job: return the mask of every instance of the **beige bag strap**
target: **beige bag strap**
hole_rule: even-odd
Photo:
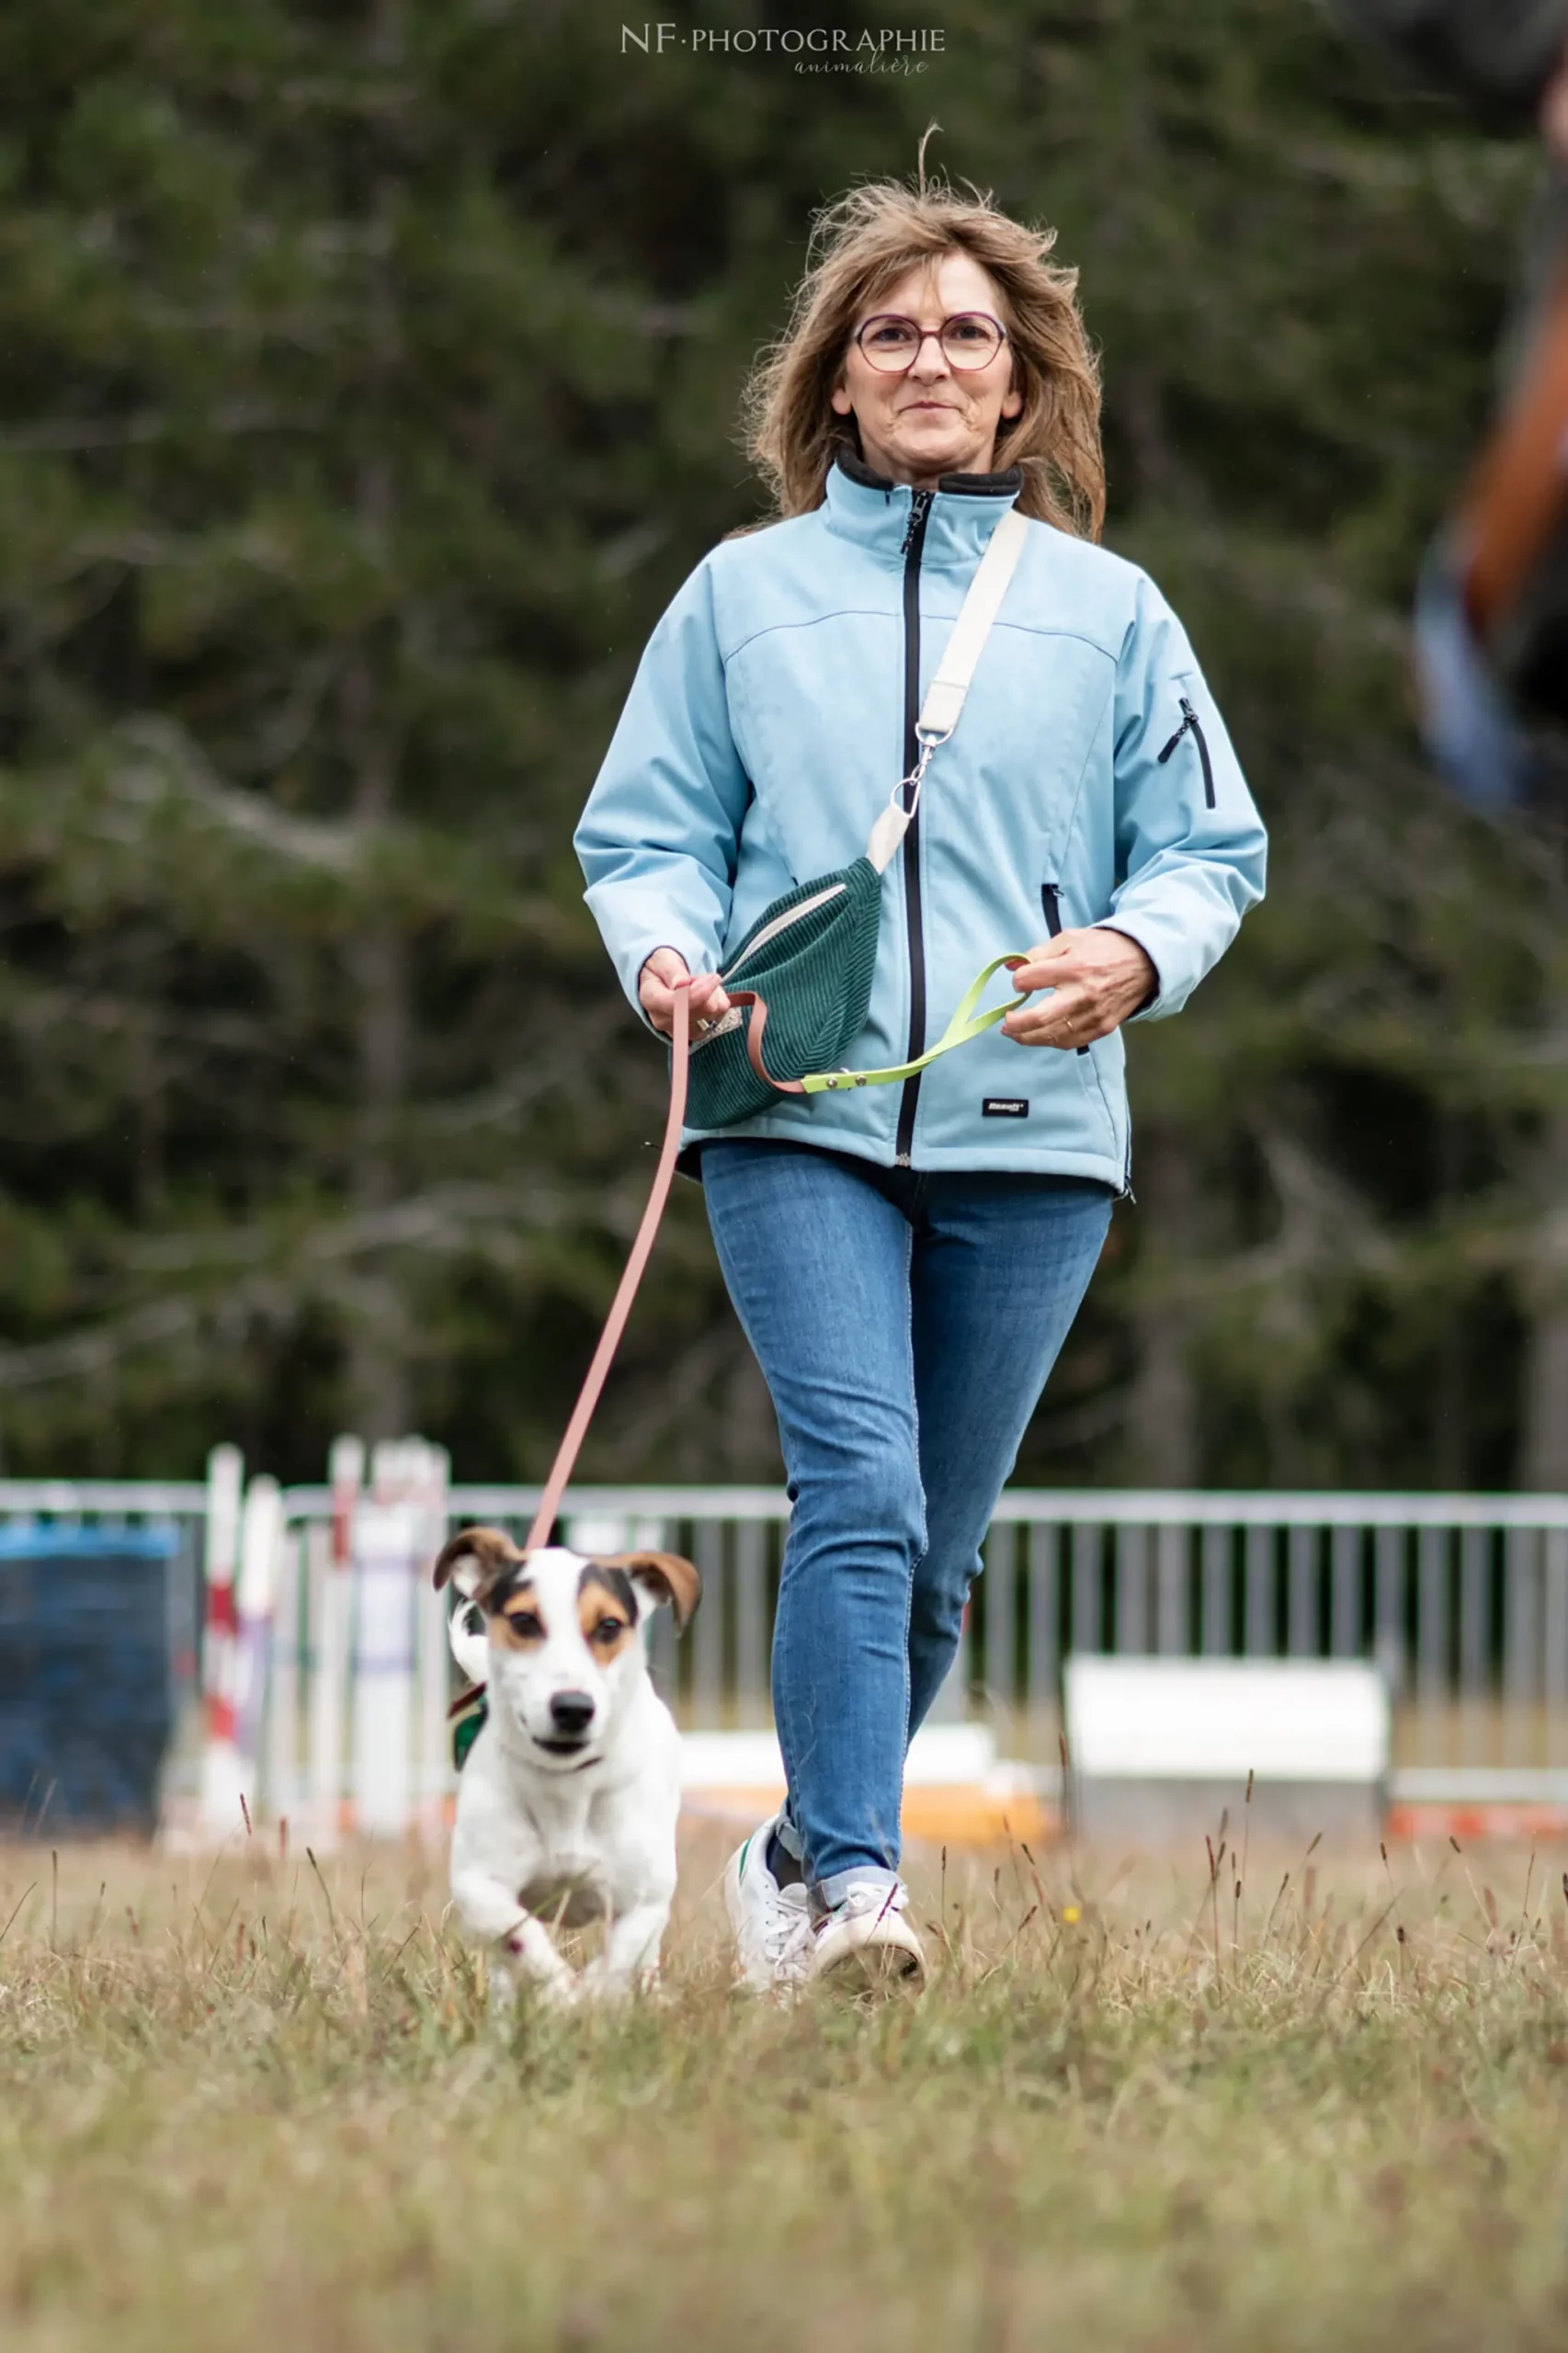
[[[920,750],[915,768],[899,782],[872,828],[865,854],[879,872],[883,872],[904,837],[918,803],[926,772],[935,749],[951,735],[959,722],[978,661],[1026,542],[1029,523],[1013,506],[996,522],[972,578],[936,672],[927,689],[915,731]]]

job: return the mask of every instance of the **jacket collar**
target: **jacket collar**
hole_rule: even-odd
[[[931,501],[922,552],[922,569],[950,567],[971,571],[988,541],[998,517],[1015,502],[1024,482],[1021,468],[1015,466],[995,472],[942,474]],[[909,485],[896,483],[871,469],[848,444],[840,444],[824,483],[827,529],[864,544],[891,562],[901,563],[914,494]]]

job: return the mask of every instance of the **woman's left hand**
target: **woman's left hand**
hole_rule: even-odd
[[[1030,950],[1028,962],[1013,972],[1014,986],[1021,992],[1051,991],[1039,1004],[1015,1006],[1001,1025],[1003,1034],[1024,1045],[1074,1049],[1110,1034],[1158,989],[1158,972],[1145,950],[1127,935],[1103,926],[1065,930]]]

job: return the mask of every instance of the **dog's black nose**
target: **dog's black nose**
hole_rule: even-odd
[[[584,1733],[592,1720],[595,1711],[595,1700],[587,1694],[580,1691],[567,1690],[555,1693],[550,1701],[551,1717],[556,1727],[564,1736],[574,1737]]]

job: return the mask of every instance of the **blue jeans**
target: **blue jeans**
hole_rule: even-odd
[[[982,1541],[1027,1425],[1088,1284],[1107,1233],[1112,1192],[1096,1181],[1024,1175],[894,1171],[808,1146],[739,1139],[705,1143],[700,1165],[711,1231],[730,1295],[762,1369],[776,1409],[792,1506],[773,1641],[772,1694],[790,1793],[785,1844],[798,1847],[815,1905],[834,1904],[854,1881],[890,1887],[897,1878],[904,1753],[954,1660]]]

